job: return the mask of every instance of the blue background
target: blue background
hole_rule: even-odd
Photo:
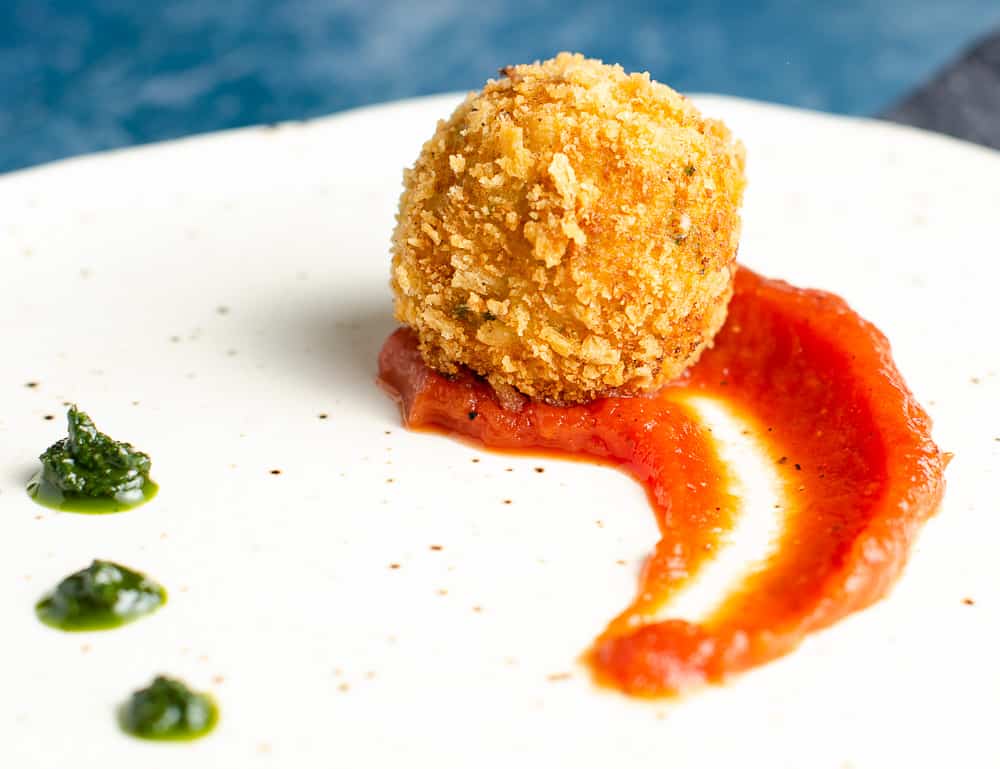
[[[587,1],[366,0],[0,0],[0,171],[80,153],[253,123],[310,117],[353,106],[445,90],[475,88],[502,65],[547,57],[561,49],[577,50],[642,71],[686,91],[713,91],[845,113],[874,113],[890,105],[965,47],[1000,23],[1000,0],[851,0],[837,1],[723,0],[615,3]]]

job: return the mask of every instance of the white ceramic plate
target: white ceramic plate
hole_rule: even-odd
[[[1000,410],[997,298],[1000,154],[908,129],[714,97],[700,100],[706,111],[725,118],[749,148],[749,180],[741,261],[766,274],[838,292],[889,335],[901,370],[936,420],[936,438],[954,456],[943,509],[926,527],[906,574],[889,599],[817,636],[775,664],[674,702],[640,702],[594,687],[577,657],[632,594],[639,565],[657,536],[642,490],[618,473],[585,465],[488,455],[438,436],[404,432],[395,407],[373,384],[377,350],[392,327],[387,248],[402,171],[455,99],[453,95],[368,109],[310,123],[252,129],[65,162],[0,178],[0,607],[2,611],[0,765],[13,768],[480,767],[780,767],[999,766],[995,719],[1000,709],[1000,527],[997,506]],[[151,504],[126,514],[97,517],[55,513],[35,506],[22,490],[40,451],[61,435],[65,400],[79,402],[105,430],[151,453],[161,492]],[[168,587],[171,602],[156,615],[115,632],[67,635],[38,624],[31,608],[40,594],[97,556],[142,569]],[[216,693],[223,719],[211,737],[191,744],[147,744],[121,735],[112,716],[117,703],[160,671]],[[710,591],[688,599],[687,615],[720,597]],[[748,517],[747,542],[757,542],[768,521]],[[752,487],[756,465],[749,454],[736,468]],[[761,554],[751,547],[729,563],[736,571]]]

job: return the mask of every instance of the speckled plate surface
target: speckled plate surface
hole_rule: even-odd
[[[1000,154],[904,128],[718,98],[701,99],[707,112],[725,118],[748,146],[750,175],[741,261],[766,274],[839,292],[890,336],[901,371],[936,420],[936,440],[954,455],[943,509],[925,528],[909,568],[889,599],[812,638],[792,655],[757,671],[674,702],[640,702],[595,688],[577,659],[611,616],[627,604],[657,531],[640,488],[610,469],[481,453],[463,444],[401,430],[396,408],[373,384],[376,351],[393,326],[387,281],[388,243],[402,169],[456,99],[452,96],[388,105],[305,124],[253,129],[67,162],[0,178],[0,601],[3,610],[0,766],[22,769],[160,767],[507,767],[513,762],[565,767],[775,767],[1000,766],[994,723],[1000,704],[1000,561],[995,497],[1000,446],[1000,354],[996,345]],[[160,495],[148,505],[125,514],[94,517],[38,508],[23,492],[38,453],[62,434],[63,401],[78,401],[106,431],[151,453]],[[66,635],[37,623],[31,607],[43,592],[97,556],[142,569],[168,587],[170,603],[155,615],[114,632]],[[121,735],[112,716],[117,703],[160,671],[216,693],[223,715],[215,734],[191,744],[148,744]],[[767,522],[750,505],[728,556],[730,576],[767,552]],[[745,445],[727,447],[752,501],[767,492],[767,475]],[[729,577],[720,571],[676,612],[694,616],[721,597]]]

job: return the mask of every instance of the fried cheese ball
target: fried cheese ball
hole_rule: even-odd
[[[577,403],[612,394],[637,394],[657,389],[695,362],[724,322],[732,288],[740,226],[738,211],[744,186],[744,150],[721,122],[704,118],[686,98],[644,74],[626,74],[622,68],[564,52],[543,63],[507,67],[480,92],[469,95],[424,146],[413,168],[406,171],[393,242],[392,281],[397,319],[417,331],[422,355],[429,366],[450,375],[464,366],[483,376],[500,392],[513,388],[528,396],[556,403]]]

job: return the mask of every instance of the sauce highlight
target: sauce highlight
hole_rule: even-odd
[[[487,447],[504,450],[562,452],[614,463],[646,487],[662,535],[642,574],[636,599],[599,635],[587,657],[597,680],[636,696],[668,696],[765,663],[794,649],[805,636],[883,597],[901,571],[919,527],[935,511],[944,489],[942,455],[930,437],[930,419],[910,394],[892,360],[886,337],[831,293],[796,288],[740,268],[727,321],[712,347],[683,377],[651,397],[610,398],[568,408],[527,401],[519,411],[505,410],[486,382],[468,373],[448,380],[423,364],[413,332],[402,328],[389,337],[380,355],[380,382],[400,403],[404,420],[410,428],[433,428],[478,440]],[[718,397],[756,426],[779,464],[788,516],[775,553],[702,623],[650,619],[703,565],[738,513],[738,501],[728,495],[727,473],[708,434],[682,402],[691,393]]]
[[[110,561],[94,560],[90,566],[67,577],[36,604],[36,614],[43,623],[64,631],[89,631],[116,628],[152,613],[166,602],[166,592],[164,588],[144,575]]]
[[[158,487],[149,477],[151,462],[149,456],[133,448],[130,444],[113,440],[98,430],[88,415],[71,406],[67,412],[68,436],[56,442],[39,456],[42,467],[28,483],[27,492],[39,504],[62,511],[96,514],[122,512],[142,504],[155,496]]]

